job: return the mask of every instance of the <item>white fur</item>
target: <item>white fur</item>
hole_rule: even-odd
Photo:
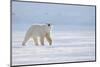
[[[49,26],[46,24],[44,25],[32,25],[28,30],[26,33],[24,40],[22,44],[22,45],[26,45],[24,44],[31,38],[33,38],[35,45],[38,45],[38,36],[40,39],[40,41],[43,46],[44,44],[44,37],[46,37],[46,38],[50,45],[52,41],[50,36],[50,32],[51,26]]]

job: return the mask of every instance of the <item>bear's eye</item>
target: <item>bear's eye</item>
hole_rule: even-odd
[[[50,24],[47,25],[50,26]]]

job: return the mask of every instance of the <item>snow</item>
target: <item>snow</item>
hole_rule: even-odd
[[[35,64],[39,64],[52,63],[67,62],[83,61],[91,61],[95,60],[95,32],[91,31],[70,31],[66,32],[57,32],[52,34],[53,42],[52,46],[49,45],[46,41],[45,39],[45,44],[44,46],[40,45],[39,46],[35,46],[34,42],[31,40],[29,40],[26,44],[26,46],[22,46],[22,40],[23,42],[25,32],[14,32],[12,36],[12,65],[20,65]]]

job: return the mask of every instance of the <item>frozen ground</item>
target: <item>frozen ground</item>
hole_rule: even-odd
[[[20,65],[35,64],[53,63],[63,62],[67,62],[82,61],[88,61],[95,60],[95,33],[91,31],[92,32],[86,32],[88,31],[83,32],[77,31],[79,32],[73,32],[75,31],[71,32],[70,31],[68,32],[64,32],[60,33],[58,32],[57,34],[57,32],[53,34],[53,42],[52,46],[49,46],[47,42],[46,41],[45,46],[35,46],[33,42],[32,41],[31,39],[29,42],[27,42],[26,46],[22,46],[21,44],[24,36],[23,33],[19,32],[17,32],[13,33],[12,49],[12,65]]]

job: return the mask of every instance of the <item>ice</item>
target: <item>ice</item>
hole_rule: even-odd
[[[50,46],[46,41],[45,39],[45,44],[43,47],[42,45],[36,46],[32,40],[29,40],[26,45],[27,46],[22,46],[22,42],[24,38],[24,33],[26,32],[17,32],[13,33],[12,48],[12,65],[20,65],[35,64],[39,64],[52,63],[67,62],[85,61],[91,61],[95,60],[95,32],[90,31],[92,32],[85,31],[81,32],[70,31],[66,32],[59,32],[53,33],[52,37],[53,39],[53,44]]]

